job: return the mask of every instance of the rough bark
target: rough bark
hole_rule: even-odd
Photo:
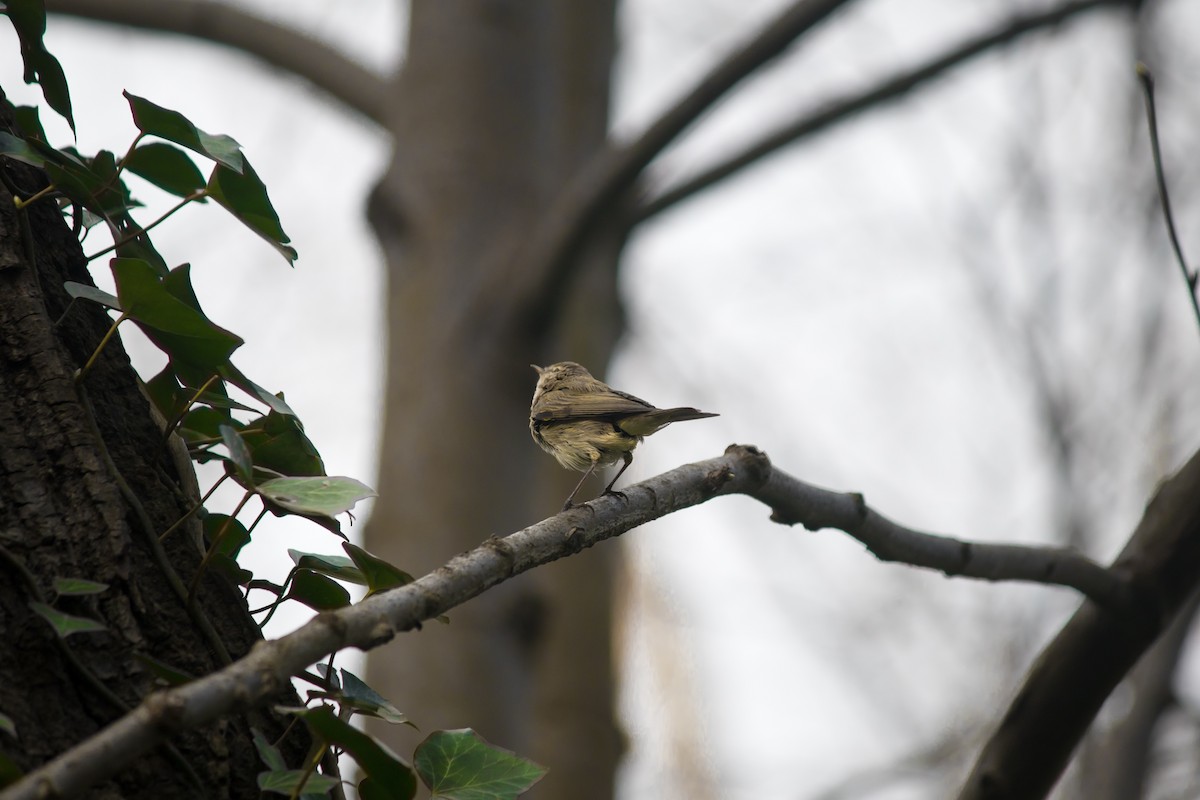
[[[25,771],[95,733],[159,686],[139,657],[146,656],[197,676],[223,664],[168,583],[149,541],[184,512],[187,492],[118,340],[110,341],[85,379],[86,395],[78,390],[73,376],[102,338],[111,321],[98,305],[71,301],[62,286],[65,280],[90,283],[81,249],[52,201],[41,201],[18,213],[8,190],[0,189],[0,628],[0,710],[15,721],[18,737],[0,736],[0,750]],[[100,798],[256,797],[255,774],[260,770],[248,730],[250,723],[277,737],[282,728],[260,712],[251,719],[224,720],[176,741],[173,751],[162,747],[87,796]],[[249,650],[259,633],[235,587],[214,574],[202,582],[199,606],[234,659]],[[57,639],[49,624],[31,610],[30,601],[40,598],[62,611],[101,621],[108,630]],[[167,560],[188,581],[200,558],[195,538],[179,535],[165,542]],[[66,576],[109,584],[101,595],[53,599],[52,582]],[[5,180],[25,197],[46,183],[42,174],[17,164],[4,163]],[[119,485],[113,465],[129,488],[128,495]],[[155,530],[144,530],[146,517]],[[127,497],[136,497],[141,511]]]
[[[383,492],[366,531],[367,548],[413,572],[424,571],[493,534],[520,527],[557,509],[573,480],[533,445],[526,426],[535,376],[527,365],[567,357],[600,367],[608,361],[620,326],[614,267],[620,242],[600,236],[577,264],[559,321],[537,336],[520,308],[500,307],[455,327],[475,286],[511,267],[510,259],[550,208],[563,183],[605,143],[614,18],[613,3],[489,2],[414,3],[405,68],[392,90],[397,159],[372,195],[370,214],[389,264],[389,377],[379,479]],[[537,571],[454,611],[450,626],[429,626],[417,639],[372,655],[369,682],[401,705],[423,730],[470,725],[497,743],[553,767],[534,793],[541,797],[610,798],[621,742],[614,722],[610,579],[615,553],[609,546]],[[394,729],[383,732],[401,752],[412,747],[412,733]]]

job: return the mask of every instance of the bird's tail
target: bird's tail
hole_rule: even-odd
[[[686,407],[679,407],[670,409],[655,409],[621,419],[618,424],[623,431],[633,436],[643,437],[653,434],[672,422],[685,421],[718,416],[718,414],[700,411],[694,408]]]

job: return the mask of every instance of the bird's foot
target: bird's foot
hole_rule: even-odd
[[[626,502],[628,502],[628,498],[627,495],[620,491],[611,488],[606,490],[602,494],[602,496],[613,496],[617,497]]]

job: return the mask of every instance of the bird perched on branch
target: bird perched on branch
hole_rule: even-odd
[[[610,494],[616,481],[632,462],[632,451],[643,439],[673,422],[719,416],[687,407],[660,409],[639,398],[612,388],[595,378],[581,365],[567,361],[544,367],[531,365],[539,375],[531,406],[529,427],[534,440],[564,467],[585,473],[564,504],[563,511],[572,507],[572,501],[586,479],[597,467],[611,465],[621,458],[624,463],[602,494]]]

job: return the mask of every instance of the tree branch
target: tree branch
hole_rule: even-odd
[[[643,201],[634,211],[631,224],[640,223],[705,190],[780,149],[846,120],[859,112],[880,107],[903,97],[912,90],[930,81],[960,64],[1029,33],[1058,25],[1074,15],[1104,6],[1118,4],[1113,0],[1074,0],[1054,9],[1018,17],[998,29],[976,37],[921,65],[884,80],[873,88],[826,102],[824,106],[764,136],[729,158]]]
[[[1106,699],[1195,593],[1200,575],[1200,455],[1196,453],[1180,471],[1160,487],[1127,545],[1114,563],[1111,571],[1126,578],[1129,594],[1119,613],[1112,613],[1086,601],[1040,655],[976,763],[959,796],[960,800],[1033,800],[1046,796],[1059,778],[1077,744]]]
[[[386,78],[348,58],[334,48],[292,29],[276,24],[227,4],[203,0],[45,0],[48,12],[159,32],[178,34],[231,47],[305,80],[377,123],[385,124]]]
[[[478,325],[480,316],[517,309],[517,319],[531,322],[534,336],[553,325],[553,311],[573,272],[575,257],[601,219],[633,185],[644,169],[664,148],[740,81],[779,55],[799,37],[851,0],[796,0],[756,36],[716,66],[691,90],[636,139],[623,146],[613,145],[597,154],[568,184],[557,201],[548,206],[549,214],[512,258],[498,265],[490,278],[467,301],[457,320],[459,324]],[[497,302],[497,297],[509,298],[509,302]]]
[[[1021,580],[1074,587],[1112,604],[1124,597],[1122,578],[1077,555],[1048,548],[971,544],[904,529],[869,510],[860,495],[831,492],[803,483],[772,466],[766,456],[753,447],[733,445],[721,457],[680,467],[623,490],[624,498],[605,496],[500,539],[493,538],[406,586],[371,597],[354,606],[322,613],[292,634],[257,645],[244,659],[194,682],[149,696],[137,709],[25,777],[0,795],[5,800],[29,800],[45,796],[76,796],[111,775],[161,741],[162,736],[199,726],[271,701],[291,677],[332,652],[351,646],[367,651],[388,641],[399,631],[412,630],[506,580],[538,566],[568,556],[662,516],[727,494],[747,494],[774,508],[772,518],[785,524],[843,528],[888,561],[912,556],[914,564],[968,577]]]

